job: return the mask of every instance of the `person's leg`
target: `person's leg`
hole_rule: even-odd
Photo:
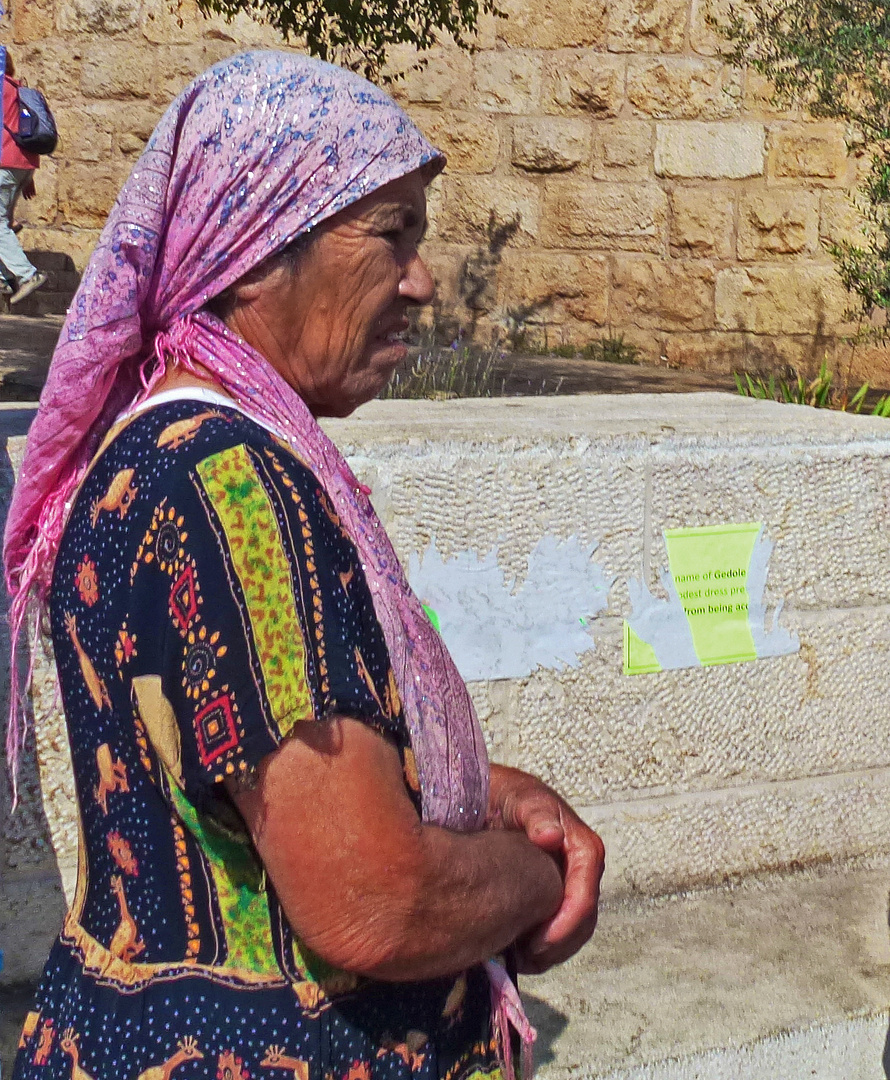
[[[30,174],[30,170],[0,168],[0,274],[12,284],[20,286],[36,276],[38,272],[28,259],[10,225],[10,218],[15,201],[21,187]]]

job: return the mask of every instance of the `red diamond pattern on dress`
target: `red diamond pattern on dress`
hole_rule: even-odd
[[[238,735],[230,695],[224,694],[204,706],[195,716],[195,726],[199,753],[203,767],[208,766],[239,744]]]
[[[182,631],[187,630],[192,620],[197,613],[197,597],[194,576],[194,571],[192,565],[188,564],[174,583],[171,590],[169,602],[171,610]]]

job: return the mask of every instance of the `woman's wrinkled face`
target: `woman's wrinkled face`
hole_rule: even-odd
[[[421,172],[414,172],[382,187],[324,222],[294,269],[280,265],[262,280],[235,287],[236,305],[225,321],[268,360],[318,416],[346,416],[361,404],[377,396],[407,352],[402,336],[408,327],[407,309],[431,302],[435,284],[417,249],[426,228],[426,198]]]

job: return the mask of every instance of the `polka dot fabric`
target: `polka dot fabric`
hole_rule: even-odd
[[[51,608],[53,638],[74,763],[83,839],[75,900],[50,958],[20,1042],[13,1080],[189,1080],[256,1080],[263,1075],[315,1080],[478,1079],[500,1072],[490,1024],[489,985],[482,966],[452,978],[412,984],[380,984],[327,966],[292,934],[222,781],[249,782],[254,767],[300,723],[319,722],[336,713],[358,717],[394,741],[403,762],[406,789],[420,812],[416,765],[389,656],[357,552],[318,479],[283,443],[237,410],[180,399],[145,410],[116,432],[80,489],[54,568]]]

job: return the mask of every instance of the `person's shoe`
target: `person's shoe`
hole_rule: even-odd
[[[20,284],[17,290],[10,298],[9,303],[12,305],[16,304],[25,298],[45,284],[48,276],[40,271],[33,276]]]

